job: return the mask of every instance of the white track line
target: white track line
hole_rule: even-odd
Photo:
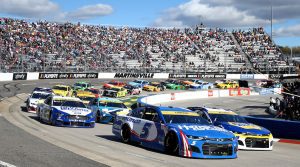
[[[275,138],[273,138],[274,143],[275,142],[277,142],[281,139]]]
[[[0,159],[0,166],[7,167],[16,167],[16,166],[2,161]]]

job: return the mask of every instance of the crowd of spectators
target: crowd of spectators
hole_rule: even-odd
[[[287,60],[283,57],[283,55],[280,50],[274,43],[268,34],[266,34],[266,33],[262,27],[258,28],[254,28],[247,30],[241,30],[233,31],[233,33],[235,37],[245,53],[247,54],[249,60],[252,64],[255,69],[262,72],[276,70],[279,68],[288,68]]]
[[[180,29],[144,28],[101,26],[66,23],[58,23],[43,21],[32,22],[28,21],[8,18],[0,18],[0,34],[1,38],[0,45],[0,70],[5,71],[15,71],[19,70],[28,71],[84,71],[133,70],[146,69],[151,70],[158,69],[165,70],[169,69],[174,70],[181,70],[184,68],[193,71],[201,69],[207,71],[230,69],[237,71],[241,70],[245,64],[245,59],[240,52],[232,34],[224,29],[207,29],[202,26],[201,27]],[[256,67],[260,57],[268,60],[270,65],[276,64],[280,56],[279,51],[276,47],[269,39],[262,29],[254,29],[250,32],[242,31],[236,31],[233,33],[244,50],[248,55]],[[266,55],[274,55],[271,59]]]

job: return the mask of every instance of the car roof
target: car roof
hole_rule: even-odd
[[[70,87],[67,85],[56,85],[54,86],[61,87]]]
[[[186,112],[193,112],[191,110],[184,108],[177,107],[167,106],[169,107],[165,106],[157,106],[158,109],[162,111],[171,111]]]
[[[202,107],[205,108],[207,110],[208,114],[219,114],[234,115],[238,115],[238,114],[230,110],[223,109],[219,108],[214,108]]]
[[[90,84],[88,82],[84,81],[79,81],[74,84],[79,83]]]
[[[53,98],[53,100],[63,100],[76,101],[82,101],[78,98],[72,97],[67,97],[54,95]]]
[[[105,97],[100,97],[102,98],[98,98],[98,101],[111,102],[122,103],[122,101],[117,99]]]
[[[34,93],[39,94],[52,94],[52,92],[38,91],[33,91],[32,94],[36,94]]]

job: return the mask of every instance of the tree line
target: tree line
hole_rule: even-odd
[[[292,54],[291,53],[291,47],[286,46],[282,47],[284,46],[279,46],[279,47],[283,53],[283,54],[288,55]],[[292,47],[293,56],[294,55],[300,55],[300,46],[296,47]]]

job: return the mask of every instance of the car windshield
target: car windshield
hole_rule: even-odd
[[[82,87],[86,87],[86,84],[84,83],[76,83],[75,86]]]
[[[85,89],[85,91],[92,92],[90,93],[96,94],[100,94],[100,91],[96,89]]]
[[[55,86],[54,85],[53,89],[60,90],[67,91],[67,87]]]
[[[86,107],[83,102],[79,101],[63,101],[61,104],[61,106],[71,107],[86,108]]]
[[[32,98],[39,99],[45,99],[51,94],[38,93],[34,93],[33,95],[32,93]]]
[[[107,84],[117,85],[118,83],[115,81],[111,81]]]
[[[160,84],[156,83],[152,83],[148,85],[154,86],[158,86]]]
[[[210,114],[211,119],[216,121],[223,122],[233,122],[244,123],[248,123],[244,118],[238,115],[226,114]]]
[[[94,97],[77,97],[84,101],[90,101],[94,99]]]
[[[167,124],[168,123],[176,123],[174,124],[181,123],[188,123],[197,124],[206,125],[210,125],[210,123],[205,119],[201,117],[200,116],[198,113],[194,112],[185,112],[167,111],[162,111],[163,116]]]
[[[124,88],[129,89],[133,89],[134,87],[129,85],[125,85]]]
[[[120,89],[116,88],[111,88],[108,90],[120,91]]]
[[[99,105],[100,106],[112,107],[119,108],[127,108],[123,103],[109,102],[100,102]]]
[[[50,88],[43,88],[37,87],[32,91],[41,91],[48,92],[52,92],[52,89]]]

